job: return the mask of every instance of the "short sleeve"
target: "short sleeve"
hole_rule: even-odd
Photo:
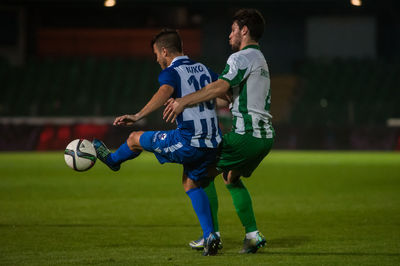
[[[178,87],[177,80],[178,82],[178,79],[176,71],[172,68],[166,68],[160,73],[158,79],[160,87],[163,85],[169,85],[175,89]]]
[[[244,78],[248,68],[248,64],[246,64],[245,59],[244,57],[239,55],[240,54],[232,54],[228,59],[226,66],[222,73],[219,77],[219,79],[222,79],[228,82],[231,86],[231,87],[239,85]]]

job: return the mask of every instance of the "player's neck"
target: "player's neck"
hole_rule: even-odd
[[[174,53],[176,54],[172,54],[166,57],[168,67],[170,64],[171,66],[172,61],[177,57],[179,56],[183,56],[185,54],[181,53]]]
[[[251,45],[257,45],[258,47],[259,43],[253,40],[249,39],[243,39],[241,43],[239,51],[240,50],[241,50],[245,47]]]

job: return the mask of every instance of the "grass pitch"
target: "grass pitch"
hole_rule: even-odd
[[[400,154],[385,152],[286,152],[274,150],[250,178],[245,183],[251,194],[259,228],[267,238],[267,246],[256,254],[242,255],[236,254],[241,246],[244,233],[233,207],[231,199],[219,176],[216,181],[220,205],[220,228],[224,247],[216,257],[202,257],[201,253],[188,248],[188,242],[200,236],[200,228],[188,198],[181,187],[181,166],[172,164],[159,165],[152,154],[145,153],[133,161],[125,163],[119,173],[113,173],[98,160],[93,169],[83,173],[75,172],[65,165],[62,152],[50,153],[0,153],[0,265],[270,265],[400,265]]]

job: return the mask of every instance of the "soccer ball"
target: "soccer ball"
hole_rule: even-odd
[[[96,151],[92,143],[85,139],[75,139],[67,145],[64,154],[64,158],[67,165],[71,168],[77,171],[85,171],[91,168],[95,163],[97,158],[96,155]]]

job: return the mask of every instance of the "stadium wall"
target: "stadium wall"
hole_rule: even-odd
[[[42,57],[49,56],[56,56],[60,57],[71,56],[120,56],[153,57],[154,55],[150,45],[150,40],[161,30],[157,28],[143,28],[137,29],[133,28],[127,29],[110,29],[88,28],[72,29],[74,28],[40,28],[37,32],[37,54]],[[195,57],[200,56],[201,52],[202,32],[196,29],[184,29],[179,32],[185,41],[184,46],[185,52]]]
[[[131,131],[136,130],[144,130],[165,129],[165,127],[155,127],[147,122],[144,122],[134,127],[112,127],[110,118],[43,118],[38,121],[36,118],[32,120],[28,118],[3,118],[0,119],[0,151],[33,150],[63,150],[72,139],[82,138],[90,140],[96,138],[104,140],[110,148],[116,148],[125,141]],[[278,124],[274,126],[276,133],[275,149],[328,150],[400,150],[400,128],[396,127],[379,127],[375,126],[351,127],[323,127],[319,126],[303,127],[297,127],[289,125]]]

